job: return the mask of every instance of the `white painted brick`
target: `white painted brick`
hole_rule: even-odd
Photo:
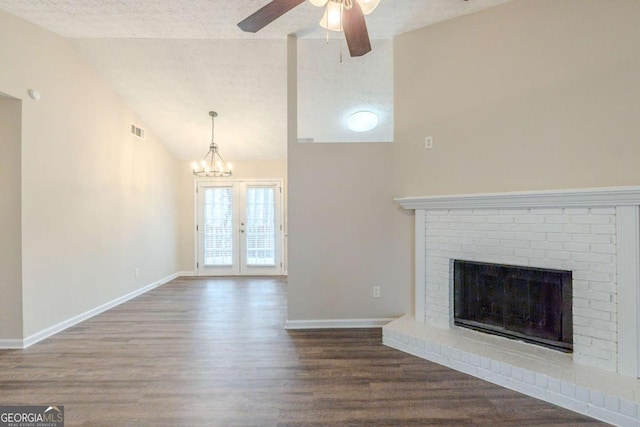
[[[537,241],[531,242],[531,248],[534,249],[551,250],[558,251],[562,251],[563,249],[563,243],[561,242],[545,240],[546,241]]]
[[[516,232],[516,239],[522,240],[537,241],[541,241],[546,239],[546,237],[545,233],[523,232]]]
[[[582,298],[578,295],[579,296],[574,296],[573,301],[573,306],[576,307],[591,307],[590,305],[590,301],[586,299]]]
[[[513,223],[514,221],[514,216],[510,215],[494,215],[492,216],[488,216],[487,218],[487,222],[490,223],[504,224],[505,223]]]
[[[562,381],[561,384],[561,393],[565,396],[572,398],[575,398],[576,392],[576,388],[575,384],[564,381]]]
[[[611,294],[609,293],[598,292],[589,290],[585,290],[581,291],[581,296],[588,299],[592,301],[601,301],[610,302],[611,300]]]
[[[604,253],[595,253],[591,252],[585,253],[580,252],[574,254],[574,259],[577,261],[584,261],[598,263],[608,263],[610,264],[615,262],[615,256],[610,254]]]
[[[589,279],[590,280],[594,282],[604,282],[608,283],[614,281],[614,275],[609,273],[591,272],[590,273],[588,277]]]
[[[513,378],[518,381],[522,381],[523,379],[523,368],[514,366],[513,368],[512,366],[512,378]]]
[[[528,224],[506,223],[502,223],[504,224],[500,224],[499,228],[501,231],[510,232],[525,232],[529,231],[529,226]]]
[[[512,371],[512,365],[511,365],[507,363],[502,363],[501,366],[501,373],[502,375],[507,377],[511,377]]]
[[[561,208],[535,208],[537,209],[532,209],[530,210],[530,214],[535,215],[562,215],[565,211]]]
[[[616,313],[617,305],[616,303],[612,302],[591,301],[589,306],[597,310],[607,311],[612,313]]]
[[[591,338],[591,345],[592,345],[600,349],[609,351],[613,353],[617,350],[617,343],[611,341],[607,341],[595,338]]]
[[[564,260],[562,261],[571,260],[572,258],[572,254],[571,252],[563,251],[547,251],[547,256],[555,260]]]
[[[487,253],[489,254],[496,255],[500,255],[513,256],[514,254],[514,250],[513,248],[503,247],[488,247],[487,249]]]
[[[590,232],[590,225],[582,224],[565,224],[563,228],[565,232],[570,233],[581,233],[585,234]]]
[[[616,254],[617,250],[616,245],[610,244],[591,244],[591,250],[596,253]]]
[[[513,239],[515,240],[500,240],[500,246],[504,247],[517,248],[529,248],[530,246],[530,242],[521,240],[517,240]]]
[[[564,228],[565,227],[561,224],[532,224],[530,228],[532,232],[549,233],[559,233],[563,232]]]
[[[613,207],[600,207],[598,208],[590,208],[589,211],[591,214],[602,215],[615,215],[617,210]]]
[[[548,379],[547,375],[539,373],[535,373],[535,380],[536,386],[537,386],[543,389],[546,389],[548,385]]]
[[[561,380],[552,377],[548,377],[548,384],[547,389],[552,392],[557,393],[561,393]]]
[[[483,215],[498,215],[500,211],[497,209],[473,209],[473,214],[476,215],[482,216]]]
[[[475,229],[478,230],[500,230],[500,224],[496,223],[480,223],[475,225]]]
[[[611,263],[612,264],[591,263],[589,267],[589,271],[608,273],[614,274],[617,272],[617,268],[615,264]]]
[[[561,215],[549,215],[545,216],[545,223],[554,224],[566,224],[570,223],[570,217]]]
[[[616,292],[616,284],[614,283],[600,282],[589,282],[589,285],[590,289],[596,291],[601,292],[605,292],[611,294]]]
[[[484,239],[474,239],[474,244],[480,245],[483,246],[492,246],[496,247],[500,245],[500,241],[497,239],[486,238]]]
[[[545,219],[544,216],[538,216],[533,215],[529,216],[517,216],[514,218],[514,222],[518,224],[540,224],[544,223]]]
[[[616,230],[616,229],[615,225],[591,225],[590,228],[591,233],[598,234],[615,234]]]
[[[573,271],[575,276],[576,272],[584,271],[588,271],[589,266],[589,262],[582,262],[571,260],[569,261],[564,261],[563,264],[563,269],[566,270]]]
[[[589,325],[589,318],[587,317],[576,314],[574,310],[573,317],[573,321],[574,327],[578,325],[588,327]],[[574,337],[575,342],[577,337]]]
[[[580,401],[586,403],[590,402],[589,401],[589,390],[583,387],[575,385],[575,398]]]
[[[597,419],[604,420],[612,425],[615,425],[623,427],[638,427],[640,424],[637,420],[629,419],[629,418],[618,413],[614,413],[604,408],[592,405],[588,405],[587,408],[586,415]]]
[[[544,399],[545,395],[545,390],[541,389],[538,387],[526,383],[514,381],[510,383],[510,387],[514,390],[539,399]]]
[[[520,257],[531,257],[540,258],[544,257],[546,253],[544,250],[528,249],[515,249],[515,256]]]
[[[573,325],[573,333],[577,335],[581,335],[587,337],[598,338],[602,340],[615,341],[617,337],[616,332],[608,329],[602,329],[594,328],[591,324],[595,321],[592,319],[590,319],[590,326]],[[602,354],[601,350],[596,352],[588,354],[594,355],[597,353]]]
[[[568,233],[550,233],[546,235],[546,239],[547,241],[558,242],[568,242],[572,240],[572,234]]]
[[[535,385],[535,373],[529,370],[525,369],[523,371],[523,378],[524,382],[529,383],[527,384]]]
[[[558,393],[547,392],[547,398],[553,403],[559,406],[581,413],[586,413],[587,403],[583,402],[579,402],[575,400],[575,398],[566,397],[565,395],[557,394]]]
[[[616,333],[617,329],[617,326],[615,322],[609,320],[591,319],[590,321],[590,325],[591,327],[599,329],[612,332],[612,333]]]
[[[620,399],[620,412],[625,415],[631,417],[635,418],[638,417],[638,404],[634,402],[629,401],[625,399]]]
[[[579,216],[575,216],[571,217],[571,222],[577,224],[611,224],[611,216],[607,215],[598,215],[588,214],[590,215]]]
[[[600,392],[592,390],[591,389],[589,398],[591,404],[601,407],[604,407],[604,395]]]
[[[588,208],[565,208],[563,212],[567,215],[586,215],[590,212]]]
[[[585,321],[581,319],[596,319],[606,321],[611,321],[611,313],[602,311],[596,310],[589,308],[578,307],[574,306],[573,311],[574,321],[577,315],[581,320],[580,324],[583,326],[588,326],[590,323],[582,323]]]
[[[573,234],[573,241],[578,242],[586,243],[609,244],[613,244],[613,236],[604,234]]]
[[[563,247],[565,251],[576,252],[589,252],[590,250],[590,244],[586,243],[567,242],[565,243],[564,243]]]
[[[495,239],[515,239],[515,233],[513,232],[501,231],[497,231],[495,232],[491,232],[489,236],[490,238]]]
[[[604,396],[604,407],[609,410],[612,411],[616,412],[620,412],[620,399],[617,397],[608,394]]]

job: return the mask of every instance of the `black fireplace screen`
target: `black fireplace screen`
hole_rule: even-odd
[[[571,352],[573,347],[572,326],[572,281],[571,272],[567,271],[512,266],[454,260],[454,324],[461,326],[542,345],[567,352]]]

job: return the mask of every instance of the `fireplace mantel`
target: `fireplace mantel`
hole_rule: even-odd
[[[552,208],[619,206],[640,206],[640,186],[627,186],[625,187],[614,187],[556,190],[496,193],[448,195],[398,198],[394,200],[404,208],[416,210],[431,209],[470,209],[491,208],[495,209],[504,208]]]

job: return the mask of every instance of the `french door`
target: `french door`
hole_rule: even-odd
[[[196,239],[197,251],[196,270],[198,275],[279,275],[283,273],[282,260],[283,233],[282,220],[282,186],[280,182],[272,181],[250,181],[198,181],[197,186],[197,214]]]

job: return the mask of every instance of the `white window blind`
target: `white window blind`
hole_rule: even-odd
[[[248,187],[246,197],[246,255],[247,265],[260,266],[274,266],[276,257],[276,214],[275,203],[276,197],[274,188]]]
[[[232,188],[206,188],[204,193],[203,208],[204,212],[203,219],[203,246],[204,264],[207,266],[228,266],[233,264],[233,195]]]

